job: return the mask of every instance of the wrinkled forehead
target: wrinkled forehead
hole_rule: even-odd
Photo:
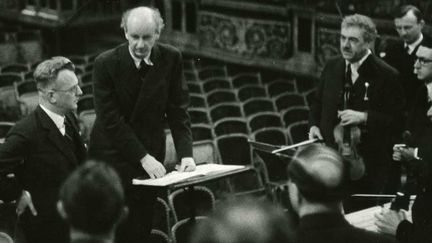
[[[363,38],[364,30],[364,29],[358,26],[357,26],[351,25],[353,26],[345,26],[341,28],[341,35],[348,38],[353,37],[351,38],[356,38],[358,39]]]

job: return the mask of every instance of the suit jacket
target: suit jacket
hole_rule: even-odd
[[[397,71],[371,53],[358,69],[359,76],[352,88],[353,91],[350,100],[350,108],[357,111],[366,111],[368,115],[366,124],[360,125],[361,133],[361,142],[359,146],[360,153],[364,158],[366,165],[366,169],[371,166],[382,166],[389,163],[391,156],[391,148],[395,135],[400,133],[402,126],[401,118],[404,106],[404,100],[398,79],[398,75]],[[334,127],[340,122],[337,116],[337,111],[342,109],[342,96],[345,72],[345,60],[341,57],[337,57],[328,61],[322,72],[319,85],[311,106],[309,120],[310,126],[315,125],[319,127],[327,145],[335,146],[333,131]],[[366,82],[370,83],[366,92],[365,84]],[[365,95],[370,99],[365,101]]]
[[[432,39],[423,33],[423,39],[421,43],[415,48],[411,54],[409,54],[405,51],[404,42],[400,40],[401,41],[390,42],[384,51],[380,53],[384,60],[400,72],[400,78],[403,89],[407,103],[407,110],[409,110],[415,100],[415,95],[417,91],[423,83],[423,81],[418,80],[416,75],[414,73],[414,64],[416,57],[416,53],[419,46],[423,43],[431,43]]]
[[[297,242],[302,243],[314,243],[318,242],[323,243],[370,243],[381,243],[394,242],[393,240],[382,235],[354,227],[347,222],[342,214],[334,213],[324,213],[307,215],[300,218],[297,234]]]
[[[412,213],[413,223],[404,220],[398,227],[397,232],[397,237],[398,241],[403,243],[408,242],[432,242],[432,153],[432,121],[426,115],[427,110],[432,106],[428,100],[427,95],[427,88],[423,83],[419,88],[413,104],[414,104],[409,116],[409,128],[412,134],[410,146],[418,148],[418,155],[422,160],[415,160],[410,163],[412,169],[414,169],[417,181],[417,197],[412,208]]]
[[[190,126],[190,120],[187,110],[189,102],[189,97],[186,83],[183,77],[182,64],[182,58],[180,52],[172,46],[157,43],[152,50],[151,59],[154,65],[149,67],[147,74],[142,81],[128,49],[129,44],[125,43],[98,56],[95,61],[93,78],[95,102],[96,118],[90,140],[90,153],[94,156],[112,162],[122,176],[128,179],[139,176],[147,175],[141,166],[140,159],[148,153],[163,163],[165,154],[165,144],[164,121],[167,120],[172,133],[177,153],[179,158],[192,157],[192,136]],[[136,100],[131,97],[132,92],[130,85],[138,80],[142,83]]]
[[[74,152],[71,147],[49,116],[38,106],[33,113],[16,123],[7,136],[4,144],[0,145],[0,158],[4,159],[11,158],[22,158],[24,162],[16,169],[15,174],[22,189],[29,191],[38,214],[36,217],[30,216],[32,222],[37,223],[60,220],[57,215],[56,206],[60,186],[69,174],[73,170],[85,159],[86,151],[83,143],[79,135],[77,121],[75,115],[71,113],[66,115],[66,117],[74,129],[74,137],[78,143]]]

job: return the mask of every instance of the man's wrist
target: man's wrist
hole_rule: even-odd
[[[367,112],[363,112],[363,122],[361,122],[365,125],[366,125],[368,117],[368,113]]]

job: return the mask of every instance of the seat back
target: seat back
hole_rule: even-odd
[[[214,132],[216,136],[225,135],[223,134],[239,133],[248,134],[248,129],[246,121],[242,118],[232,117],[228,117],[219,120],[215,122],[214,127]]]
[[[189,189],[182,188],[170,193],[169,198],[169,202],[173,210],[176,221],[179,221],[188,218],[192,216],[204,216],[211,212],[214,208],[215,204],[215,198],[213,192],[209,188],[202,186],[195,186]]]
[[[210,116],[212,121],[215,122],[223,118],[230,117],[243,117],[243,115],[241,107],[236,103],[221,103],[211,108],[210,112]]]
[[[152,225],[152,229],[155,229],[163,232],[167,234],[169,234],[170,223],[169,219],[171,210],[167,202],[161,198],[159,197],[158,197],[155,204],[154,209],[154,213]]]
[[[243,109],[245,116],[249,116],[260,112],[270,111],[275,111],[275,108],[273,103],[270,99],[264,98],[252,98],[254,99],[250,99],[243,104]]]
[[[196,224],[198,224],[204,220],[207,220],[207,217],[202,216],[198,216],[193,219],[191,219],[187,218],[177,222],[172,228],[173,243],[189,243],[191,238],[191,235]]]
[[[251,132],[253,132],[261,128],[270,127],[283,127],[283,123],[280,117],[279,113],[273,112],[260,112],[249,117],[248,120],[248,125]]]
[[[246,85],[244,86],[243,86],[238,89],[237,96],[240,101],[245,101],[252,98],[265,97],[267,97],[266,89],[261,86],[255,85]]]

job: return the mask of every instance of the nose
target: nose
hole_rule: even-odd
[[[83,93],[81,88],[79,87],[81,86],[77,86],[77,89],[76,96],[81,96]]]
[[[137,48],[141,48],[145,47],[145,43],[146,44],[144,40],[140,38],[137,42],[136,46]]]
[[[421,66],[418,58],[417,58],[414,63],[414,68],[417,69]]]

